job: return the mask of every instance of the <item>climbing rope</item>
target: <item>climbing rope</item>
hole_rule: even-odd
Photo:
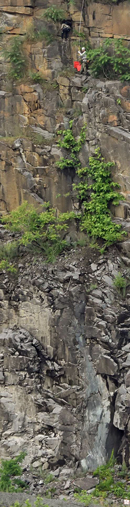
[[[79,30],[79,34],[80,36],[81,26],[82,16],[84,5],[85,0],[82,0],[82,4],[80,18]],[[79,42],[80,44],[80,40],[79,38]]]
[[[82,17],[84,5],[85,0],[82,0],[82,4],[80,17],[79,30],[79,46],[80,48],[81,40],[80,36],[81,28]],[[74,68],[76,68],[79,72],[81,69],[81,65],[79,61],[79,57],[78,48],[77,51],[77,61],[74,62]]]

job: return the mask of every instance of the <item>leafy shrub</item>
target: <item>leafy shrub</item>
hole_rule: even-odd
[[[39,83],[43,84],[44,82],[43,78],[40,73],[41,72],[29,72],[29,76],[31,80],[35,83]]]
[[[124,296],[125,296],[126,291],[126,287],[127,283],[125,278],[122,276],[120,272],[119,272],[115,278],[114,281],[114,285],[118,291],[118,292]]]
[[[123,482],[119,482],[119,481],[115,484],[113,484],[113,489],[112,487],[113,492],[116,497],[124,498],[125,494],[125,484]]]
[[[10,65],[10,77],[17,80],[23,78],[24,75],[27,67],[26,57],[23,50],[23,42],[21,38],[17,36],[15,37],[13,37],[13,39],[10,44],[10,48],[5,51],[5,56],[8,61],[9,61]]]
[[[58,142],[58,146],[65,148],[67,152],[66,158],[62,157],[61,156],[60,161],[57,162],[57,166],[62,170],[67,168],[72,169],[73,167],[76,171],[81,166],[80,162],[78,158],[77,154],[80,150],[82,145],[85,141],[86,135],[86,126],[83,126],[78,140],[74,137],[72,129],[73,125],[73,121],[72,119],[69,123],[69,129],[62,131],[58,131],[57,134],[61,136],[60,140]]]
[[[79,493],[74,493],[74,497],[79,501],[77,502],[81,501],[80,502],[85,504],[86,507],[90,505],[91,505],[91,501],[93,500],[93,494],[88,494],[86,490],[83,490]]]
[[[99,483],[91,495],[88,495],[86,491],[81,491],[81,492],[74,495],[79,501],[84,502],[86,506],[87,505],[95,503],[95,498],[93,497],[105,498],[107,497],[109,493],[115,494],[114,495],[118,498],[130,498],[130,494],[129,485],[128,487],[126,482],[120,482],[118,479],[118,473],[116,469],[114,467],[116,463],[116,461],[114,457],[114,453],[112,452],[111,456],[107,463],[104,465],[99,466],[95,471],[94,470],[93,476],[98,476],[99,478]]]
[[[92,49],[89,46],[87,49],[87,56],[90,62],[90,68],[93,75],[97,77],[103,76],[108,79],[114,79],[119,78],[123,81],[124,80],[130,80],[130,49],[124,45],[123,39],[118,39],[112,42],[110,39],[106,39],[106,41],[100,47]]]
[[[26,484],[20,479],[14,477],[18,476],[21,476],[22,472],[22,469],[20,464],[23,460],[25,456],[25,452],[24,454],[23,452],[15,458],[14,459],[6,460],[1,459],[0,478],[0,491],[6,492],[21,491],[26,488]]]
[[[17,257],[18,253],[18,245],[16,241],[13,241],[9,242],[5,243],[7,244],[0,245],[0,260],[3,260],[3,258],[10,261]]]
[[[67,213],[60,213],[57,218],[56,210],[50,207],[49,203],[47,203],[42,207],[43,211],[40,213],[35,209],[33,205],[30,205],[25,201],[22,205],[8,215],[1,218],[2,223],[5,223],[6,228],[14,232],[18,232],[21,234],[21,238],[17,241],[18,245],[23,244],[25,247],[29,245],[34,246],[36,249],[41,251],[44,254],[48,261],[53,261],[57,255],[61,253],[67,246],[67,241],[62,237],[68,228],[68,222],[76,216],[73,212]]]
[[[58,6],[53,5],[52,6],[47,8],[44,13],[44,17],[46,17],[48,21],[49,20],[53,20],[54,22],[58,22],[62,21],[65,16],[65,13],[63,9],[61,8],[56,7]]]
[[[2,259],[4,260],[0,261],[0,270],[4,271],[3,270],[7,271],[11,273],[16,273],[17,271],[17,270],[14,266],[13,264],[9,263],[9,261],[7,260]]]
[[[110,475],[110,473],[114,472],[114,466],[116,463],[116,461],[114,457],[114,451],[112,451],[110,458],[107,462],[107,463],[98,467],[97,468],[93,473],[93,477],[98,476],[100,481],[104,480],[105,479]]]
[[[113,494],[118,497],[125,498],[125,494],[128,498],[128,491],[126,491],[126,484],[119,481],[117,481],[117,476],[116,479],[117,482],[115,482],[114,475],[115,473],[114,466],[116,463],[116,459],[115,461],[113,450],[111,456],[109,460],[106,464],[101,466],[97,468],[93,474],[94,476],[98,475],[99,479],[99,483],[96,487],[94,492],[94,496],[101,496],[102,492],[102,491],[114,493]]]
[[[86,232],[94,238],[100,238],[104,240],[108,246],[122,239],[123,232],[121,232],[121,227],[113,222],[109,208],[110,204],[118,205],[120,200],[123,198],[117,190],[115,190],[118,185],[111,180],[111,174],[110,169],[114,164],[110,162],[106,163],[98,148],[95,152],[95,156],[89,158],[89,166],[84,168],[79,168],[77,172],[80,179],[80,183],[74,186],[78,189],[78,196],[81,204],[82,214],[80,224],[81,230]],[[88,184],[88,178],[91,179],[92,183]]]
[[[125,478],[128,474],[128,470],[127,466],[125,462],[123,462],[122,465],[122,469],[119,473],[119,477]]]
[[[11,242],[7,242],[6,244],[0,245],[0,270],[4,270],[14,274],[18,271],[17,270],[14,266],[11,261],[18,256],[18,246],[17,242],[13,241]]]

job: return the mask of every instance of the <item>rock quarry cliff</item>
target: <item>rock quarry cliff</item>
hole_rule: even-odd
[[[86,139],[79,154],[81,165],[85,166],[98,145],[106,161],[114,161],[112,172],[113,180],[118,182],[122,193],[125,198],[114,210],[115,220],[123,225],[128,234],[125,241],[102,254],[88,245],[84,247],[75,247],[67,254],[62,254],[54,264],[46,264],[42,256],[36,257],[26,253],[18,261],[17,276],[0,270],[0,453],[3,458],[13,457],[22,450],[26,450],[25,465],[34,469],[53,470],[64,466],[75,467],[82,466],[83,470],[92,470],[106,461],[113,449],[119,461],[129,464],[130,442],[130,291],[130,91],[130,82],[101,80],[74,73],[73,62],[77,57],[79,28],[94,47],[102,43],[105,38],[123,38],[128,46],[130,38],[130,0],[119,2],[82,2],[77,0],[73,3],[55,0],[55,5],[65,10],[66,18],[71,17],[73,22],[71,33],[66,43],[61,40],[60,23],[45,20],[44,12],[53,2],[45,0],[0,0],[0,211],[2,215],[16,208],[25,200],[36,207],[48,200],[59,212],[77,210],[77,203],[72,184],[77,180],[74,172],[60,171],[56,164],[64,152],[57,144],[57,130],[69,128],[69,120],[73,119],[74,136],[79,136],[82,126],[87,123]],[[23,39],[23,49],[27,63],[25,75],[19,80],[9,78],[9,62],[5,54],[11,40],[19,36]],[[114,280],[120,271],[127,281],[125,295],[115,289]],[[12,236],[0,225],[0,243],[10,241]],[[76,242],[76,229],[70,232]],[[52,38],[47,41],[46,29]],[[34,73],[37,77],[34,83]]]

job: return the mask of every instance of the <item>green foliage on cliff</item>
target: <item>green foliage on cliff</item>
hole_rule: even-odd
[[[48,19],[46,20],[51,20],[55,22],[59,22],[62,21],[65,16],[65,13],[63,9],[61,8],[56,7],[58,6],[53,5],[49,7],[45,10],[44,15],[44,17]]]
[[[69,130],[57,132],[61,135],[61,139],[57,144],[66,150],[66,156],[61,158],[57,164],[60,169],[75,169],[80,181],[72,187],[78,191],[78,196],[81,213],[80,214],[80,229],[86,232],[90,237],[103,239],[105,241],[106,247],[122,239],[124,234],[121,230],[121,226],[114,223],[112,220],[110,209],[110,204],[118,205],[120,200],[123,198],[117,190],[120,186],[111,180],[111,174],[110,170],[113,166],[112,162],[105,163],[105,161],[101,154],[99,149],[96,150],[94,157],[89,157],[89,166],[82,169],[78,156],[80,150],[82,145],[85,141],[86,135],[86,126],[82,127],[80,136],[77,141],[73,134],[73,121],[71,121]]]
[[[2,224],[3,222],[8,230],[21,234],[16,244],[26,246],[31,245],[43,253],[47,260],[52,262],[58,254],[59,254],[67,247],[67,243],[64,236],[68,229],[68,224],[70,220],[74,219],[75,215],[74,212],[61,213],[57,216],[56,210],[50,207],[50,203],[46,203],[42,208],[43,210],[41,213],[37,211],[33,205],[30,205],[25,201],[22,205],[8,215],[1,218]]]
[[[43,78],[40,73],[41,72],[31,72],[30,70],[29,75],[29,77],[31,81],[35,83],[44,84],[44,82]]]
[[[8,460],[1,460],[0,475],[0,491],[11,492],[22,491],[26,486],[25,482],[24,482],[19,478],[22,474],[22,469],[20,464],[23,460],[25,456],[25,452],[21,452],[18,456],[12,459]]]
[[[84,231],[95,240],[99,239],[104,240],[106,247],[122,239],[124,233],[121,229],[121,226],[113,222],[110,210],[110,204],[117,205],[123,198],[117,190],[118,185],[111,180],[111,174],[110,170],[113,165],[110,161],[106,163],[98,148],[94,156],[89,158],[89,163],[88,167],[82,168],[78,155],[82,146],[86,138],[86,125],[82,127],[80,135],[77,140],[73,133],[73,121],[71,121],[68,129],[63,131],[59,131],[60,138],[57,145],[65,149],[66,156],[61,158],[57,164],[60,169],[75,171],[79,179],[78,183],[72,186],[76,190],[79,203],[79,213],[71,212],[61,213],[57,216],[57,210],[50,207],[50,203],[46,203],[41,208],[41,212],[37,211],[35,207],[25,202],[15,210],[0,219],[4,223],[6,228],[15,233],[19,233],[19,237],[14,244],[14,257],[16,249],[22,245],[26,248],[28,245],[35,250],[41,251],[46,259],[52,263],[55,257],[68,247],[66,239],[66,234],[68,230],[70,220],[76,220],[80,227],[81,231]],[[9,258],[8,243],[3,252],[0,250],[1,269],[9,269]],[[13,256],[13,245],[9,250]]]
[[[111,457],[105,465],[102,465],[95,470],[93,474],[94,476],[98,476],[99,480],[99,484],[96,487],[94,492],[94,496],[98,497],[103,496],[105,499],[109,493],[111,493],[118,498],[130,498],[130,489],[128,485],[127,487],[127,482],[121,482],[118,477],[118,471],[115,470],[116,461],[114,457],[114,452],[112,451]],[[125,468],[125,477],[127,477],[127,468]],[[123,465],[122,468],[123,470]]]
[[[115,461],[113,450],[111,456],[106,464],[100,466],[94,471],[93,475],[98,476],[99,482],[94,491],[90,494],[83,490],[84,491],[79,492],[74,495],[77,500],[84,503],[87,507],[87,505],[95,503],[95,497],[99,498],[100,505],[102,504],[101,499],[109,498],[109,494],[113,494],[117,498],[125,498],[130,499],[130,488],[128,484],[128,471],[125,465],[125,474],[123,469],[124,467],[122,464],[122,470],[123,476],[126,480],[122,483],[119,479],[120,477],[120,473],[115,465],[116,465],[116,459]]]
[[[112,220],[112,218],[109,205],[112,204],[116,206],[123,198],[119,192],[115,189],[119,187],[119,185],[112,181],[110,169],[113,167],[113,163],[109,162],[106,163],[103,157],[102,157],[99,149],[97,149],[94,156],[89,158],[89,166],[87,167],[78,169],[77,173],[81,181],[74,187],[78,189],[78,196],[82,210],[80,224],[81,231],[85,231],[94,238],[102,238],[106,243],[106,247],[122,239],[124,234],[121,230],[121,226],[116,224]]]
[[[92,73],[95,77],[99,77],[103,76],[108,79],[115,79],[119,78],[121,81],[130,80],[130,48],[126,47],[123,39],[118,39],[112,42],[110,39],[106,39],[104,43],[100,47],[91,49],[88,45],[87,52],[87,56],[90,62],[89,67]]]
[[[26,70],[27,64],[26,57],[24,53],[23,47],[23,43],[22,39],[18,36],[15,37],[14,36],[12,41],[11,41],[9,49],[6,49],[5,52],[5,58],[9,61],[10,65],[10,71],[9,73],[11,78],[17,80],[23,78]]]
[[[123,275],[119,272],[116,276],[114,280],[114,285],[117,290],[121,296],[122,295],[124,298],[125,296],[126,291],[127,283],[126,279],[122,276]]]
[[[17,270],[14,266],[12,262],[18,255],[18,246],[17,241],[11,241],[13,242],[9,242],[0,245],[0,270],[4,270],[14,274],[18,271]]]
[[[58,146],[65,148],[67,151],[68,156],[66,156],[66,158],[62,157],[61,156],[60,161],[57,162],[57,166],[62,170],[68,168],[72,169],[73,167],[76,171],[81,166],[77,153],[79,153],[83,144],[84,144],[86,137],[86,126],[84,125],[81,130],[80,136],[79,136],[78,140],[74,137],[72,129],[73,125],[73,120],[71,120],[69,124],[69,129],[63,131],[59,131],[57,132],[61,137],[59,141],[58,142]]]
[[[0,263],[0,270],[4,271],[2,270],[4,270],[9,272],[15,274],[17,271],[13,264],[10,263],[7,259],[3,259]]]

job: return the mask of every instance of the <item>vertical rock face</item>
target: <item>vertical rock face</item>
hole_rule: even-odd
[[[0,373],[0,425],[1,439],[0,450],[3,457],[13,456],[22,449],[27,449],[26,464],[33,463],[36,468],[40,466],[54,468],[65,463],[81,463],[84,470],[91,470],[105,461],[114,447],[121,457],[127,446],[129,410],[129,300],[120,300],[113,287],[113,281],[120,259],[114,251],[111,259],[93,258],[97,261],[92,263],[92,251],[86,250],[84,258],[74,252],[66,260],[62,259],[52,267],[48,267],[39,261],[34,263],[28,258],[24,267],[21,262],[19,277],[17,281],[1,275],[1,296]],[[93,289],[94,282],[97,281],[97,288]]]
[[[103,463],[111,453],[113,447],[121,459],[123,454],[129,462],[129,419],[130,357],[129,342],[130,312],[129,285],[125,301],[115,293],[113,286],[114,278],[121,266],[117,252],[111,251],[110,258],[93,256],[87,248],[84,255],[73,252],[68,258],[61,258],[56,265],[47,267],[40,258],[38,262],[29,257],[20,264],[18,277],[14,279],[2,273],[0,277],[0,452],[2,457],[14,456],[23,449],[27,450],[26,463],[30,465],[54,468],[67,462],[72,464],[81,463],[84,470],[90,470]],[[79,135],[82,125],[87,122],[86,140],[79,154],[82,166],[87,165],[89,156],[94,153],[96,145],[100,145],[103,155],[116,163],[113,169],[113,177],[121,186],[121,190],[128,201],[116,209],[117,218],[128,219],[126,226],[129,234],[129,199],[130,182],[129,177],[130,113],[130,87],[117,82],[96,80],[82,76],[70,76],[68,66],[73,66],[73,58],[77,58],[77,48],[72,44],[75,40],[74,29],[68,42],[64,44],[61,40],[60,24],[45,21],[44,10],[53,3],[37,0],[16,2],[8,1],[0,5],[0,26],[2,30],[0,61],[0,211],[4,213],[15,208],[26,199],[37,206],[48,200],[57,210],[66,211],[75,208],[77,204],[73,191],[74,173],[68,171],[60,172],[55,164],[64,153],[57,145],[57,131],[68,128],[70,119],[74,119],[73,128],[75,136]],[[73,28],[79,29],[79,22],[87,37],[89,33],[95,44],[99,42],[99,37],[128,36],[129,16],[128,2],[122,2],[118,5],[94,3],[84,7],[81,14],[81,2],[76,1],[74,6],[70,5],[69,12],[73,20]],[[20,35],[24,38],[23,51],[26,58],[27,76],[23,80],[11,82],[8,76],[9,63],[4,60],[3,50],[10,42],[10,37]],[[37,39],[36,34],[45,31],[46,27],[54,42],[48,44],[44,36]],[[125,242],[123,248],[129,255],[129,243]],[[57,6],[61,7],[61,1],[55,1]],[[36,73],[32,78],[28,72]],[[64,14],[68,15],[68,5]],[[118,23],[118,16],[122,23]]]
[[[82,447],[82,455],[81,464],[84,469],[88,470],[88,469],[92,470],[106,460],[106,442],[108,434],[108,429],[110,425],[111,417],[110,403],[108,396],[108,391],[105,383],[101,377],[101,375],[97,376],[95,369],[90,356],[89,355],[89,350],[90,349],[86,348],[86,382],[87,386],[86,393],[86,408],[84,416],[83,430]]]
[[[74,5],[64,4],[64,14],[73,18],[72,30],[67,42],[61,40],[61,24],[46,19],[44,15],[47,7],[52,6],[52,2],[25,2],[21,0],[18,4],[7,0],[6,5],[0,5],[0,79],[0,209],[3,213],[14,209],[26,199],[37,206],[46,200],[61,211],[71,210],[75,205],[72,185],[74,178],[72,172],[62,172],[57,169],[56,163],[64,153],[57,145],[57,130],[68,128],[70,119],[74,118],[74,125],[75,135],[79,135],[83,123],[87,122],[86,142],[81,151],[80,156],[82,165],[86,165],[89,155],[93,154],[96,146],[100,145],[103,155],[116,163],[113,172],[113,177],[121,186],[121,190],[129,202],[129,193],[130,183],[129,179],[130,109],[130,87],[117,82],[93,80],[90,76],[86,83],[85,76],[73,75],[73,60],[77,58],[78,41],[75,34],[75,30],[79,30],[79,24],[86,37],[94,44],[99,43],[105,36],[116,37],[124,36],[127,40],[129,21],[129,2],[120,2],[119,5],[99,3],[84,5],[82,13],[80,3],[76,0]],[[10,67],[8,59],[5,62],[5,49],[10,48],[10,43],[16,35],[20,35],[22,42],[22,49],[26,64],[26,70],[21,81],[14,79],[11,83],[9,71]],[[127,218],[128,214],[128,207],[121,205],[116,211],[118,217]],[[54,3],[59,8],[63,7],[58,0]],[[121,21],[121,27],[118,21],[118,17]]]
[[[90,34],[92,41],[96,38],[113,37],[113,36],[118,37],[123,37],[127,39],[129,36],[129,15],[130,17],[129,9],[129,5],[127,0],[126,2],[122,2],[118,5],[102,3],[97,3],[95,2],[91,5],[91,1],[87,9],[88,18],[88,22],[90,30]]]
[[[73,117],[73,131],[75,136],[80,135],[82,124],[87,123],[86,140],[79,155],[82,166],[87,165],[89,156],[94,154],[96,146],[100,146],[104,158],[114,162],[112,173],[113,179],[119,183],[122,192],[126,199],[127,203],[121,203],[114,211],[117,217],[123,219],[129,218],[129,205],[130,185],[129,170],[130,148],[130,121],[128,112],[130,88],[117,81],[104,81],[88,78],[87,83],[87,92],[84,76],[67,78],[59,75],[56,79],[57,90],[46,84],[44,93],[40,84],[27,85],[21,84],[16,86],[13,95],[1,91],[1,131],[0,148],[1,152],[0,167],[1,184],[0,189],[0,208],[2,212],[9,211],[15,208],[26,199],[37,206],[45,201],[50,201],[52,205],[62,211],[70,210],[76,207],[76,201],[72,186],[75,179],[74,171],[62,170],[57,169],[57,161],[66,153],[57,145],[58,139],[57,132],[61,129],[69,128],[69,122]],[[18,127],[21,117],[25,124],[19,132]],[[127,228],[129,235],[129,222]],[[12,105],[13,107],[13,118],[12,115]]]

